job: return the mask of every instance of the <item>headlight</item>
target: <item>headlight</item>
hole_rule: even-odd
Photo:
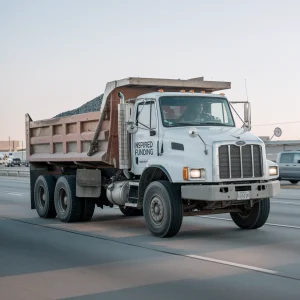
[[[183,170],[183,179],[187,181],[190,180],[204,179],[206,176],[206,174],[205,169],[195,169],[197,168],[189,169],[188,167],[184,167]]]
[[[269,174],[270,176],[274,176],[278,175],[278,167],[276,166],[273,166],[269,167]]]
[[[199,169],[191,169],[190,172],[190,177],[193,178],[201,178],[201,170]]]

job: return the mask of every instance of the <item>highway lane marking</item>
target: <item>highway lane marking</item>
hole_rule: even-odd
[[[17,181],[13,183],[15,184],[10,186],[20,186],[21,188],[28,189],[30,188],[29,181],[28,183],[26,182],[17,182]],[[6,182],[0,180],[0,185],[1,185],[0,187],[2,188],[6,188],[8,187],[7,183],[9,183],[8,181]]]
[[[27,193],[23,193],[11,191],[0,190],[1,193],[9,194],[10,195],[24,196],[28,196],[31,194]]]
[[[6,176],[1,176],[0,174],[0,182],[3,181],[18,182],[25,183],[23,182],[28,182],[30,181],[30,177],[29,176],[27,177],[22,177]],[[0,170],[1,172],[1,168]]]
[[[288,194],[280,195],[277,197],[271,197],[274,199],[283,199],[287,198],[291,199],[292,197],[292,200],[294,196],[295,198],[293,199],[298,200],[299,200],[300,196],[300,192],[299,194]]]
[[[299,201],[300,199],[300,193],[298,197],[299,198],[287,197],[289,196],[283,197],[277,197],[271,198],[271,202],[274,198],[274,200],[288,200]]]
[[[276,201],[272,200],[271,203],[279,204],[286,205],[300,206],[300,203],[287,202],[283,201]]]
[[[282,193],[278,194],[276,197],[272,197],[276,199],[276,198],[280,198],[285,196],[283,195],[290,196],[300,196],[300,193]]]
[[[211,262],[226,265],[236,267],[249,270],[256,271],[269,274],[278,274],[278,272],[273,270],[266,269],[248,265],[241,264],[223,260],[216,259],[208,257],[201,256],[195,255],[186,255],[186,257],[198,259],[199,260]]]
[[[265,223],[265,225],[279,227],[289,228],[296,229],[300,229],[300,226],[287,225],[281,224],[269,223]],[[200,216],[200,218],[204,218],[211,219],[221,220],[233,222],[231,219],[218,217],[204,216]]]
[[[266,225],[279,227],[283,227],[296,229],[300,229],[300,227],[299,226],[287,225],[278,224],[270,223],[265,223]]]
[[[16,196],[22,196],[25,194],[15,193],[7,193],[5,194]]]
[[[274,199],[270,199],[271,204],[273,202],[281,202],[294,203],[298,203],[299,205],[300,201],[299,201],[300,199],[292,198],[272,198]]]

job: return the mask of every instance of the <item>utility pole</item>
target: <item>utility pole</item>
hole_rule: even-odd
[[[22,156],[22,164],[23,162],[23,140],[22,143],[22,150],[21,148]]]
[[[9,137],[9,152],[11,152],[11,146],[10,139],[10,135]]]

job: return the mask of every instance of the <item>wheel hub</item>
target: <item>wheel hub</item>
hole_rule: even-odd
[[[68,204],[68,197],[66,191],[62,188],[61,190],[60,188],[59,195],[59,205],[61,210],[65,212],[67,210]]]
[[[250,214],[251,214],[252,208],[248,208],[244,207],[243,211],[240,213],[237,214],[242,218],[245,219],[249,218]]]
[[[44,189],[41,185],[39,188],[38,195],[38,199],[39,199],[38,203],[41,208],[44,208],[46,199],[46,197]]]
[[[158,195],[155,195],[152,199],[150,205],[150,215],[153,221],[158,224],[162,222],[163,218],[164,212],[163,202],[162,201]]]

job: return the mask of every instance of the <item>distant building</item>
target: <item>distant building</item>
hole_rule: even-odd
[[[269,141],[270,139],[270,137],[268,136],[260,136],[259,138],[264,141]]]
[[[17,152],[15,151],[21,150],[22,146],[20,141],[12,140],[10,141],[0,141],[0,152]]]
[[[300,150],[300,140],[285,140],[275,141],[265,140],[264,142],[266,146],[266,149],[267,159],[274,161],[276,161],[278,153],[284,151],[291,151]]]

